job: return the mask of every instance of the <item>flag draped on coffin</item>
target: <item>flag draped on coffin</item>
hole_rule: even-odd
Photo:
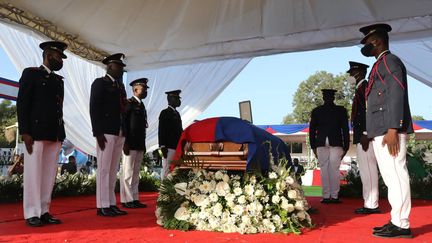
[[[200,121],[195,122],[185,129],[182,134],[178,144],[174,160],[178,160],[182,156],[184,145],[188,142],[220,142],[227,141],[241,144],[245,143],[248,144],[248,154],[246,170],[249,171],[268,171],[269,167],[270,154],[270,150],[275,164],[277,164],[279,160],[284,157],[288,159],[290,165],[291,163],[291,159],[287,147],[283,141],[279,138],[258,127],[251,124],[238,118],[232,117],[217,117],[215,118],[210,118]]]
[[[0,98],[2,98],[10,100],[16,100],[18,92],[19,84],[20,83],[10,80],[0,77]]]

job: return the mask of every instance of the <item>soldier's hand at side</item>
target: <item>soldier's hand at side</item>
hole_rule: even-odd
[[[317,148],[313,149],[313,152],[316,158],[318,158],[317,153],[317,149],[315,149]]]
[[[97,141],[98,145],[102,151],[105,149],[105,144],[107,141],[104,135],[103,134],[101,135],[96,136]]]
[[[28,134],[23,134],[22,136],[22,140],[24,141],[26,149],[29,154],[32,154],[33,149],[32,148],[32,147],[34,143],[33,138]]]
[[[129,155],[130,151],[130,149],[127,143],[125,143],[123,147],[123,151],[125,155]]]
[[[369,146],[369,141],[366,135],[361,135],[360,140],[361,145],[363,150],[366,151],[368,150]]]
[[[388,149],[391,156],[396,157],[399,152],[400,148],[399,147],[399,138],[398,134],[397,129],[388,129],[387,133],[386,134],[383,139],[382,144],[383,146],[387,144]]]
[[[162,147],[161,149],[163,157],[163,158],[167,158],[168,153],[168,149],[166,147]]]

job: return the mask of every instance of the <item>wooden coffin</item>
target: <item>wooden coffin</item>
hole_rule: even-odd
[[[230,170],[245,171],[247,162],[248,152],[248,144],[239,144],[231,142],[199,142],[189,143],[189,142],[185,144],[181,165],[179,165],[181,169],[188,169],[196,167],[213,170]]]

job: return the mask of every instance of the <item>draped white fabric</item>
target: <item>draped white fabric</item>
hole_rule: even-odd
[[[165,91],[176,89],[182,89],[182,105],[179,109],[182,116],[184,126],[190,124],[222,91],[247,64],[250,59],[236,59],[230,60],[163,68],[155,70],[129,72],[127,76],[129,82],[136,78],[146,77],[150,80],[149,84],[150,88],[148,96],[144,101],[148,110],[149,126],[146,146],[150,149],[157,147],[157,139],[158,117],[161,110],[167,107]],[[99,66],[66,51],[68,57],[64,62],[64,68],[58,73],[65,77],[64,119],[65,123],[67,138],[84,152],[95,155],[95,141],[92,135],[89,113],[89,100],[91,83],[97,77],[105,75],[105,70]],[[0,43],[19,71],[26,67],[33,66],[39,66],[42,62],[42,53],[38,46],[40,42],[48,39],[35,34],[31,31],[0,22]],[[126,85],[127,91],[131,94],[130,86]]]
[[[422,34],[431,35],[432,25],[432,1],[428,0],[276,0],[102,0],[64,0],[60,1],[46,0],[15,0],[9,2],[21,9],[48,20],[68,32],[77,35],[86,42],[110,53],[123,52],[129,57],[129,70],[142,70],[147,68],[224,59],[255,56],[294,51],[319,49],[340,46],[351,46],[359,43],[362,35],[358,30],[361,26],[378,22],[385,22],[392,25],[393,30],[390,34],[393,41],[399,38],[416,38]]]
[[[423,83],[432,88],[432,65],[430,60],[432,60],[432,37],[409,41],[404,41],[398,42],[391,44],[391,50],[395,52],[403,61],[407,69],[408,74]]]

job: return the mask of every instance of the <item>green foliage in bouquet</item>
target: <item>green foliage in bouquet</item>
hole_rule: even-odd
[[[189,170],[174,170],[162,183],[157,204],[156,216],[158,224],[168,229],[188,230],[193,229],[211,231],[250,233],[265,233],[279,232],[300,234],[302,228],[312,227],[311,219],[307,211],[309,207],[302,189],[286,168],[287,160],[281,160],[278,165],[271,164],[271,171],[266,175],[261,175],[223,171],[208,171],[201,168],[196,168]]]

